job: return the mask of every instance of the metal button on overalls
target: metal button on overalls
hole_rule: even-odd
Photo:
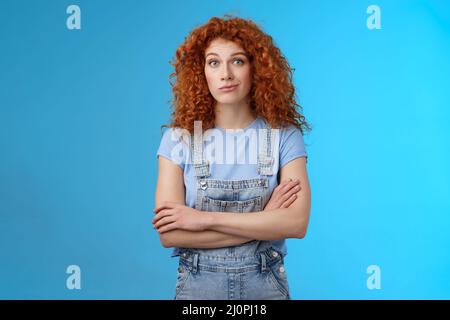
[[[213,248],[185,248],[192,259],[188,268],[192,272],[184,271],[190,276],[185,278],[182,289],[176,294],[175,299],[180,300],[206,299],[223,300],[235,299],[250,300],[281,299],[289,299],[289,294],[284,290],[280,290],[281,286],[273,273],[266,272],[266,258],[271,255],[276,258],[279,254],[273,248],[270,240],[254,240],[243,244]],[[246,179],[236,180],[223,180],[211,177],[210,168],[204,154],[205,147],[195,147],[191,139],[191,151],[194,161],[193,169],[197,181],[195,209],[202,211],[215,212],[230,212],[240,214],[248,212],[258,212],[263,210],[271,194],[268,177],[274,174],[272,168],[273,162],[266,159],[272,159],[271,138],[270,128],[266,125],[267,129],[265,137],[259,146],[257,170]],[[280,273],[285,271],[279,268]]]

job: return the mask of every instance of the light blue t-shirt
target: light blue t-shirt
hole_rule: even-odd
[[[243,129],[233,130],[217,127],[210,129],[203,133],[204,149],[205,158],[209,161],[211,174],[207,179],[238,180],[259,178],[257,160],[256,156],[259,149],[258,129],[266,128],[263,117],[258,116],[250,125]],[[195,171],[193,167],[188,136],[182,136],[182,132],[187,133],[187,130],[168,128],[164,133],[156,156],[161,155],[177,164],[184,171],[185,197],[186,206],[195,208],[196,192],[196,182]],[[273,174],[265,177],[269,179],[270,193],[279,183],[279,169],[291,161],[299,157],[307,157],[303,136],[299,128],[292,125],[276,130],[272,143],[274,161],[273,168]],[[272,241],[272,245],[285,255],[288,254],[284,239]],[[172,256],[179,255],[178,248],[174,248]],[[226,155],[233,155],[232,159]]]

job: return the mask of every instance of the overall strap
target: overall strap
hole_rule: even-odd
[[[264,120],[265,124],[265,128],[258,130],[258,139],[260,142],[258,156],[258,175],[273,175],[273,169],[274,159],[272,154],[273,150],[273,146],[272,143],[274,134],[272,129],[268,123]]]
[[[193,165],[197,179],[210,176],[210,171],[209,162],[205,158],[203,150],[203,136],[201,124],[201,121],[194,121],[194,135],[190,135],[190,147]]]

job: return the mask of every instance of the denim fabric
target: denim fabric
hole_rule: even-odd
[[[284,265],[284,255],[274,247],[270,241],[254,240],[240,245],[222,248],[200,249],[180,248],[179,264],[175,294],[175,300],[215,299],[220,300],[247,300],[290,299],[289,289],[286,271]],[[231,212],[240,213],[261,211],[270,198],[271,193],[267,176],[272,175],[273,158],[271,146],[271,136],[270,127],[267,132],[258,157],[258,172],[259,178],[239,180],[229,180],[207,179],[210,175],[209,164],[204,157],[203,148],[196,149],[191,141],[197,185],[197,191],[195,208],[202,211],[217,212]]]
[[[272,248],[268,248],[255,255],[250,254],[249,250],[252,245],[245,244],[233,247],[233,254],[228,256],[213,253],[209,255],[202,250],[181,249],[175,293],[175,300],[290,300],[289,286],[283,256]],[[249,255],[241,255],[247,251]]]
[[[230,132],[226,129],[218,127],[209,129],[204,132],[204,148],[205,160],[210,161],[207,167],[200,161],[194,165],[191,160],[192,152],[189,143],[190,135],[181,128],[169,128],[163,135],[157,154],[166,158],[179,165],[183,172],[186,206],[195,208],[197,198],[198,182],[196,175],[200,169],[203,175],[210,174],[209,179],[228,180],[254,179],[260,178],[260,174],[266,175],[268,170],[272,170],[274,174],[265,176],[268,180],[268,186],[271,193],[279,183],[279,174],[283,166],[294,159],[307,156],[302,133],[296,126],[289,125],[273,131],[273,136],[271,140],[272,158],[261,156],[259,165],[256,157],[261,146],[262,139],[254,140],[255,136],[263,133],[262,129],[268,128],[267,120],[259,115],[256,120],[249,126],[238,132]],[[271,240],[273,248],[287,256],[288,252],[285,239]],[[231,162],[221,161],[228,157],[231,148],[226,146],[230,145],[239,144],[239,148],[236,147],[236,160]],[[180,248],[174,246],[171,256],[177,258],[180,254]]]

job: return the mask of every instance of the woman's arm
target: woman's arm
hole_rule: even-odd
[[[160,241],[164,247],[207,248],[217,248],[242,244],[254,240],[251,238],[235,235],[213,230],[197,231],[190,231],[178,229],[160,234]],[[181,168],[170,160],[162,156],[158,156],[158,176],[155,197],[155,206],[158,207],[163,201],[170,201],[185,205],[185,190],[184,185],[183,172]]]
[[[241,237],[246,237],[251,239],[266,240],[275,240],[289,238],[303,238],[306,234],[310,213],[310,188],[306,170],[306,158],[302,157],[291,161],[281,168],[280,179],[283,180],[290,178],[301,181],[302,188],[290,206],[266,210],[257,212],[241,213],[219,212],[208,212],[200,211],[172,201],[163,201],[153,210],[156,214],[153,220],[154,227],[157,229],[160,235],[178,229],[192,231],[203,231],[208,230],[217,231]]]
[[[281,208],[265,211],[240,214],[225,212],[218,212],[206,213],[205,219],[206,229],[232,234],[239,236],[253,238],[263,240],[275,240],[287,238],[303,238],[306,234],[309,221],[310,211],[310,202],[311,195],[309,183],[306,170],[306,157],[301,157],[291,161],[281,168],[280,175],[280,180],[292,178],[293,180],[300,179],[302,188],[298,193],[296,200],[287,208]]]
[[[194,248],[219,248],[239,245],[251,241],[251,239],[247,238],[211,230],[199,231],[190,231],[179,229],[173,230],[160,234],[161,243],[167,248],[173,247]]]

